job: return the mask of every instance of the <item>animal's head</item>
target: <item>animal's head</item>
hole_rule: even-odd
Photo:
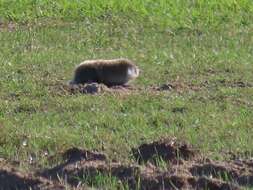
[[[132,66],[128,68],[127,73],[129,78],[132,79],[137,78],[139,75],[140,71],[138,67],[136,66]]]

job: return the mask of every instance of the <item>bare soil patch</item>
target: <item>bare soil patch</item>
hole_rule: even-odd
[[[13,22],[4,22],[0,20],[0,31],[14,31],[16,29],[17,25]]]
[[[189,83],[188,83],[181,81],[175,80],[177,81],[173,81],[169,83],[163,84],[160,86],[150,88],[152,89],[159,92],[160,91],[172,91],[172,90],[177,92],[180,93],[184,92],[185,91],[197,91],[201,90],[201,89],[203,85],[196,85]]]
[[[80,93],[87,94],[95,94],[104,92],[109,90],[109,89],[106,85],[95,83],[92,83],[88,84],[84,84],[74,85],[70,85],[67,87],[67,91],[68,91],[72,94]]]
[[[242,81],[232,81],[220,80],[219,83],[227,87],[234,88],[252,88],[253,86],[253,84],[251,83],[246,82]]]
[[[97,83],[89,83],[85,84],[81,84],[75,85],[69,84],[71,85],[63,84],[57,84],[52,86],[51,85],[49,89],[53,94],[60,95],[66,95],[71,94],[69,95],[78,94],[89,94],[94,95],[106,93],[123,94],[128,94],[132,92],[137,90],[138,89],[134,87],[129,85],[125,85],[108,87],[106,85]]]
[[[143,144],[139,147],[135,149],[133,149],[133,154],[135,158],[139,163],[144,162],[149,162],[147,161],[154,163],[157,161],[157,156],[161,158],[166,161],[174,162],[180,160],[178,159],[188,160],[193,157],[194,157],[195,153],[195,150],[193,150],[192,146],[184,142],[180,142],[178,141],[174,138],[175,139],[165,139],[147,144]]]
[[[62,83],[52,84],[49,88],[50,92],[56,95],[90,94],[95,95],[106,93],[121,94],[129,94],[135,92],[147,91],[157,93],[171,91],[171,92],[182,93],[191,91],[196,92],[200,91],[219,87],[238,88],[252,88],[253,84],[247,82],[241,81],[230,81],[220,80],[209,82],[211,81],[204,81],[198,84],[191,83],[180,80],[176,80],[158,86],[138,87],[131,85],[121,85],[109,87],[101,83],[74,84],[68,84]]]
[[[207,89],[220,87],[237,88],[252,88],[253,86],[253,84],[248,82],[240,81],[234,81],[220,80],[209,82],[211,81],[204,81],[198,84],[193,84],[191,83],[178,80],[177,80],[166,83],[159,86],[151,87],[151,90],[160,92],[163,91],[175,91],[179,93],[181,93],[187,91],[199,91],[203,89]]]
[[[29,189],[30,186],[33,189],[61,189],[64,187],[59,184],[59,178],[64,180],[64,182],[74,188],[80,187],[80,184],[90,185],[90,179],[94,179],[98,175],[112,176],[117,178],[120,182],[128,185],[130,189],[142,189],[146,190],[159,189],[200,189],[223,190],[236,190],[245,187],[253,187],[253,160],[245,160],[215,161],[202,157],[199,152],[190,145],[184,142],[179,141],[175,138],[170,138],[144,144],[131,150],[137,162],[130,164],[108,160],[106,155],[99,152],[73,148],[69,149],[62,154],[64,162],[52,168],[42,169],[36,172],[26,173],[18,172],[13,166],[0,164],[0,187],[4,187],[4,189],[15,189],[16,185],[20,189]],[[166,165],[162,167],[160,166],[157,158],[161,158]]]
[[[52,189],[57,190],[62,190],[65,188],[57,182],[49,180],[48,179],[33,175],[32,173],[27,173],[21,172],[16,169],[12,166],[5,163],[4,165],[0,163],[0,190],[14,190],[18,189],[23,190],[37,189],[50,190]]]

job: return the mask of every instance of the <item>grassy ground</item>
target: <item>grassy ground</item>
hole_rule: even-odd
[[[0,0],[0,42],[0,68],[0,154],[4,157],[21,161],[24,167],[29,167],[27,162],[32,154],[39,165],[45,166],[49,164],[43,155],[47,151],[52,155],[73,146],[104,151],[112,158],[128,161],[131,148],[162,137],[174,136],[189,142],[206,154],[212,153],[217,158],[223,150],[239,153],[252,153],[253,141],[253,87],[253,69],[252,65],[253,55],[253,1],[234,1],[230,0],[216,1],[164,1],[118,1],[114,0],[102,1],[58,1],[12,1]],[[143,71],[142,75],[132,84],[144,90],[127,95],[110,94],[88,95],[79,94],[73,95],[66,94],[59,90],[61,85],[71,79],[74,66],[86,59],[101,58],[115,58],[126,57],[135,61]],[[149,90],[149,86],[158,86],[175,81],[185,84],[181,91],[170,91],[154,93]],[[197,86],[199,90],[188,90],[187,86]],[[241,87],[237,82],[245,83],[247,87]]]

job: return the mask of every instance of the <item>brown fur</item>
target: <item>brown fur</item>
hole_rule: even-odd
[[[121,85],[127,84],[129,80],[135,79],[139,75],[139,71],[138,67],[133,64],[130,60],[121,58],[122,59],[102,60],[104,59],[94,60],[88,60],[83,62],[79,65],[76,67],[73,80],[72,79],[71,84],[81,84],[93,82],[100,83],[102,83],[108,86]]]

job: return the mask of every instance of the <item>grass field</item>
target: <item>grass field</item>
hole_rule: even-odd
[[[109,158],[131,163],[130,149],[146,142],[150,142],[161,138],[174,136],[190,143],[204,154],[221,160],[225,151],[230,151],[247,157],[252,155],[253,149],[253,13],[253,1],[249,0],[236,1],[232,0],[212,1],[203,0],[189,1],[179,0],[175,1],[157,0],[118,1],[116,0],[98,1],[36,0],[0,0],[0,132],[0,157],[20,161],[22,169],[29,169],[35,167],[28,162],[32,154],[36,161],[36,167],[45,167],[57,163],[59,159],[55,158],[53,163],[49,163],[44,155],[45,151],[51,156],[70,147],[93,149],[105,152]],[[107,93],[92,95],[77,94],[71,95],[60,90],[61,86],[71,79],[75,65],[86,59],[105,58],[116,58],[126,57],[134,61],[143,71],[140,76],[132,85],[140,88],[140,91],[124,95]],[[149,88],[175,82],[182,85],[181,90],[175,90],[153,93]],[[108,184],[110,189],[113,185],[113,181]]]

